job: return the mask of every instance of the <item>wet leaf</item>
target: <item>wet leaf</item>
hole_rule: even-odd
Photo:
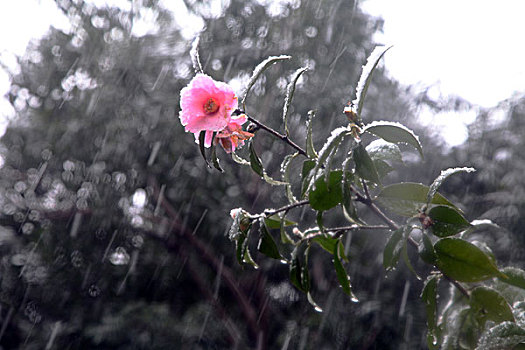
[[[211,168],[211,166],[206,156],[205,149],[205,139],[206,131],[204,130],[200,132],[199,137],[199,148],[202,156],[206,163],[209,168]]]
[[[429,276],[425,282],[421,297],[425,305],[426,312],[427,318],[427,345],[429,349],[433,350],[437,350],[439,348],[437,342],[437,287],[440,277],[441,276],[433,274]]]
[[[429,229],[433,234],[439,237],[445,237],[449,236],[454,235],[466,229],[472,225],[463,217],[463,215],[453,208],[448,206],[439,205],[434,207],[429,211],[428,215],[432,220],[433,222]]]
[[[351,289],[350,278],[347,273],[341,261],[340,253],[339,244],[336,244],[332,252],[334,261],[334,265],[336,272],[337,278],[345,294],[349,295],[353,300],[357,299],[353,293]],[[337,242],[340,243],[339,239]]]
[[[434,246],[437,258],[436,263],[436,267],[446,275],[451,278],[461,282],[479,282],[494,277],[505,277],[498,269],[492,260],[481,250],[473,244],[464,240],[457,238],[443,238],[436,242]]]
[[[311,171],[315,168],[315,161],[311,160],[307,160],[303,162],[303,163],[301,175],[301,198],[305,198],[309,184],[310,175]]]
[[[266,218],[265,217],[265,222],[268,228],[271,229],[279,229],[281,226],[281,222],[283,222],[285,227],[297,225],[297,222],[292,221],[285,218],[285,216],[279,213],[270,216]]]
[[[419,255],[424,262],[434,265],[437,258],[436,255],[432,242],[429,236],[425,233],[423,233],[422,236],[422,243],[419,245],[418,250]]]
[[[250,163],[252,170],[260,176],[261,176],[263,180],[264,180],[271,185],[287,185],[287,183],[280,181],[275,180],[266,174],[261,160],[256,153],[253,144],[250,140],[249,144],[250,158]]]
[[[328,184],[323,177],[319,177],[315,182],[314,188],[310,191],[309,196],[310,205],[314,210],[324,211],[333,208],[342,202],[343,197],[341,184],[343,176],[342,171],[339,170],[330,172],[328,182]]]
[[[306,149],[307,155],[310,159],[314,159],[318,158],[318,155],[315,149],[313,144],[312,131],[312,121],[315,116],[315,111],[311,109],[308,113],[308,115],[306,123],[307,128]]]
[[[232,158],[235,162],[239,164],[244,165],[250,166],[250,162],[244,159],[239,156],[234,152],[231,153]]]
[[[353,157],[355,164],[356,169],[356,173],[363,179],[367,180],[376,184],[380,184],[380,178],[374,163],[361,143],[354,148],[353,153]]]
[[[246,104],[245,106],[246,99],[251,89],[261,74],[273,64],[279,61],[286,60],[290,59],[292,56],[282,55],[280,56],[271,56],[266,59],[258,65],[256,67],[247,85],[241,101],[242,107],[243,105],[243,110],[246,110]]]
[[[480,286],[472,290],[470,297],[470,306],[482,329],[484,326],[486,321],[490,320],[496,323],[501,323],[505,321],[514,322],[514,317],[510,307],[503,296],[499,294],[496,290],[486,286]]]
[[[252,170],[260,176],[263,177],[264,175],[264,169],[262,163],[260,159],[256,153],[253,144],[250,140],[249,144],[250,158],[250,163]]]
[[[391,161],[397,163],[403,163],[402,156],[401,152],[398,146],[394,143],[388,142],[382,139],[378,139],[373,141],[365,148],[372,160],[377,161]]]
[[[401,124],[396,122],[379,121],[377,122],[373,122],[367,125],[363,128],[363,132],[367,132],[379,137],[388,142],[391,142],[397,144],[408,144],[416,148],[423,158],[423,153],[419,138],[415,135],[413,131]]]
[[[216,147],[212,140],[211,153],[211,157],[212,163],[215,168],[221,172],[225,172],[224,171],[220,165],[219,162],[219,160],[216,154]]]
[[[431,204],[429,203],[433,200],[432,199],[443,182],[450,176],[457,173],[461,172],[465,172],[469,173],[475,171],[475,169],[470,167],[464,167],[462,168],[451,168],[441,171],[440,175],[434,180],[429,189],[427,197],[427,203]]]
[[[420,209],[427,204],[427,196],[429,187],[419,183],[404,182],[404,183],[393,184],[383,188],[376,198],[378,202],[393,212],[400,215],[410,217],[416,215]],[[436,193],[431,201],[431,205],[446,205],[454,208],[458,210],[455,206],[439,193]]]
[[[291,256],[290,271],[290,279],[293,285],[297,288],[303,292],[307,292],[307,289],[303,286],[302,281],[302,265],[299,259],[298,253],[299,253],[300,246],[297,246],[292,252]]]
[[[525,271],[521,269],[514,267],[506,267],[501,270],[501,272],[508,278],[501,278],[501,282],[502,281],[506,283],[525,290]]]
[[[388,271],[394,269],[398,262],[403,246],[404,232],[404,228],[400,228],[393,232],[386,244],[383,254],[383,264],[384,268]]]
[[[383,56],[392,46],[387,47],[381,46],[377,46],[372,52],[368,58],[365,66],[363,66],[363,70],[356,88],[356,98],[352,102],[353,107],[359,119],[361,119],[361,114],[364,102],[367,92],[369,86],[372,78],[372,75],[376,68],[379,62]]]
[[[281,172],[283,177],[283,181],[287,183],[287,184],[285,188],[286,192],[286,195],[290,204],[297,202],[297,200],[293,194],[291,186],[290,175],[290,171],[292,160],[299,156],[300,155],[297,151],[296,153],[287,155],[283,160],[281,164]]]
[[[327,140],[322,148],[319,153],[319,156],[316,162],[314,167],[308,174],[306,178],[307,186],[304,192],[307,193],[313,185],[318,173],[319,169],[324,168],[325,163],[332,153],[337,151],[338,148],[343,139],[349,132],[346,127],[339,127],[331,132],[331,136]]]
[[[280,260],[284,260],[280,253],[276,243],[270,233],[263,219],[260,219],[260,236],[257,248],[259,252],[260,252],[271,258]]]
[[[287,121],[289,108],[293,99],[293,97],[298,79],[303,73],[307,71],[308,67],[302,67],[295,71],[291,78],[290,82],[287,87],[287,92],[283,109],[283,114],[282,116],[286,135],[289,135],[288,125]]]
[[[525,330],[515,323],[513,322],[505,322],[496,325],[485,332],[481,336],[476,350],[491,350],[512,349],[516,349],[515,346],[521,343],[525,343]]]
[[[325,250],[330,253],[332,254],[334,251],[339,241],[337,239],[323,235],[317,235],[316,237],[312,239],[312,241],[318,244]]]

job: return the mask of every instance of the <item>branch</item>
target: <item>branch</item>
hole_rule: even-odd
[[[309,204],[309,200],[304,200],[295,203],[289,204],[291,205],[284,206],[278,209],[272,210],[268,210],[268,209],[264,211],[264,215],[269,216],[271,216],[280,212],[287,211],[293,208]]]
[[[305,150],[299,146],[294,142],[286,135],[283,135],[278,132],[246,114],[248,120],[256,125],[260,128],[268,132],[286,143],[295,149],[301,154],[304,156],[308,156]]]

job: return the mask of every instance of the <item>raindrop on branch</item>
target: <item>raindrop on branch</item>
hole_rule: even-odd
[[[109,257],[110,262],[114,265],[125,265],[129,263],[130,257],[125,248],[121,247],[117,247],[114,251]]]

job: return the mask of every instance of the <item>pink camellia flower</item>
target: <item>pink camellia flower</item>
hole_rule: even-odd
[[[207,131],[205,144],[209,147],[211,144],[211,139],[213,132],[217,132],[225,129],[230,122],[231,114],[237,107],[238,103],[237,98],[233,90],[228,84],[216,81],[204,74],[197,74],[186,87],[181,90],[181,97],[180,101],[181,111],[179,117],[187,132],[195,133],[196,137],[203,130]]]
[[[214,142],[215,144],[219,143],[225,150],[228,153],[234,152],[240,146],[244,145],[244,141],[249,139],[255,135],[253,134],[242,130],[242,126],[247,120],[246,114],[241,114],[239,115],[231,115],[230,121],[224,129],[216,133]],[[210,131],[206,130],[204,144],[208,149],[211,145],[214,131]],[[199,141],[199,133],[195,133],[195,138],[197,144]]]
[[[250,139],[254,134],[242,130],[242,124],[246,123],[247,117],[243,114],[236,116],[232,116],[230,121],[225,129],[221,130],[216,136],[217,140],[225,150],[228,153],[234,152],[237,147],[244,145],[244,140]]]

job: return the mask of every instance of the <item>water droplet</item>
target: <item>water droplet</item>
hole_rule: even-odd
[[[22,230],[23,234],[28,235],[30,235],[33,231],[35,226],[34,224],[30,222],[26,222],[22,227]]]
[[[313,38],[318,35],[317,34],[318,32],[316,27],[310,26],[306,28],[305,31],[306,36],[310,38]]]
[[[322,308],[321,308],[318,306],[314,306],[314,310],[317,312],[321,313],[323,311]]]
[[[121,247],[117,247],[114,251],[110,256],[109,258],[110,262],[114,265],[125,265],[129,263],[130,257],[125,248]]]
[[[100,228],[98,229],[97,229],[95,233],[95,237],[100,240],[106,239],[107,233],[104,229]]]
[[[16,254],[11,257],[11,264],[15,266],[21,266],[25,265],[27,258],[25,254]]]
[[[354,295],[351,296],[351,301],[355,303],[358,303],[359,301],[359,299]]]
[[[31,210],[28,215],[28,219],[32,221],[38,221],[40,218],[40,212],[36,210]]]
[[[101,292],[100,288],[95,284],[94,284],[90,286],[88,290],[88,294],[92,297],[94,297],[94,298],[99,296]]]
[[[132,239],[132,245],[136,248],[141,248],[144,242],[144,240],[142,236],[140,235],[135,235]]]
[[[71,261],[72,265],[76,268],[80,268],[83,264],[83,257],[81,252],[77,250],[76,250],[71,253]]]
[[[27,184],[26,183],[22,181],[18,181],[14,186],[15,191],[19,192],[20,193],[24,192],[27,188]]]

